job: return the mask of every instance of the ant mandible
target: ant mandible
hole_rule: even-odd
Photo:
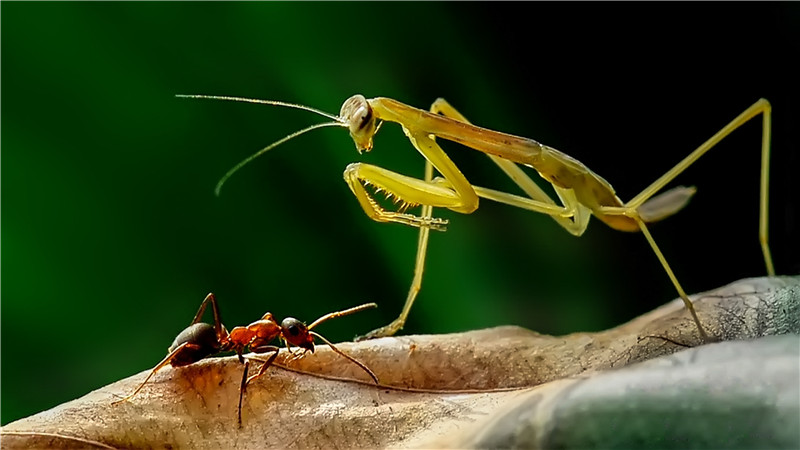
[[[208,357],[225,352],[234,351],[244,366],[238,405],[238,422],[241,427],[241,411],[242,399],[247,385],[264,374],[267,368],[272,365],[278,354],[280,348],[269,343],[278,337],[292,354],[292,360],[302,357],[307,352],[315,352],[314,337],[320,339],[334,351],[359,366],[379,385],[378,378],[366,365],[341,351],[329,341],[311,329],[327,320],[352,314],[366,309],[378,307],[375,303],[368,303],[348,309],[324,315],[307,326],[303,322],[291,317],[285,319],[279,324],[269,311],[258,320],[246,326],[237,326],[229,332],[222,323],[217,302],[213,293],[209,293],[205,298],[190,325],[179,334],[169,348],[167,356],[151,370],[149,374],[133,393],[111,404],[117,404],[131,399],[138,393],[154,374],[166,365],[177,367],[187,366]],[[249,359],[244,357],[243,352],[247,349],[256,354],[273,353],[265,360],[259,360],[262,364],[258,372],[248,378]],[[213,308],[214,324],[200,322],[209,302]],[[297,347],[303,351],[293,352],[292,346]]]

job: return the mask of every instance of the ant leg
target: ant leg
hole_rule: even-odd
[[[242,405],[243,397],[246,387],[246,383],[249,366],[249,360],[245,360],[244,365],[242,379],[240,385],[240,392],[237,411],[238,425],[239,428],[242,428]]]
[[[215,295],[213,293],[209,293],[202,302],[200,307],[192,321],[190,326],[200,322],[204,314],[208,304],[211,303],[214,320],[214,328],[219,342],[222,342],[227,336],[227,331],[225,331],[224,326],[221,321],[221,317]]]
[[[216,309],[216,302],[215,297],[213,293],[209,293],[204,299],[201,303],[199,308],[190,325],[190,326],[200,322],[209,302],[211,302],[214,306],[215,311]]]
[[[248,378],[248,375],[250,360],[256,358],[246,358],[244,362],[244,368],[240,388],[239,402],[237,411],[238,413],[238,424],[240,429],[242,426],[242,420],[241,418],[243,397],[246,391],[247,386],[249,383],[263,375],[267,367],[271,366],[278,353],[279,348],[275,346],[265,346],[250,349],[255,353],[265,353],[270,351],[274,353],[265,361],[257,360],[262,362],[262,365],[257,374]]]
[[[185,348],[191,344],[187,342],[177,347],[176,349],[171,352],[158,364],[153,368],[143,382],[138,386],[136,390],[127,396],[119,400],[114,401],[110,404],[115,405],[127,401],[134,397],[143,387],[150,379],[155,373],[165,366],[171,363],[173,359],[180,352]]]
[[[287,351],[291,357],[294,357],[296,353],[293,349],[291,343],[281,336],[280,340],[283,342]],[[298,349],[298,353],[299,351],[301,349]]]
[[[253,351],[257,353],[262,353],[273,352],[266,360],[257,360],[263,363],[262,365],[257,373],[246,380],[243,385],[243,389],[252,382],[263,375],[268,367],[272,365],[277,356],[279,352],[279,347],[273,346],[265,346],[258,349],[260,351]]]
[[[292,352],[290,358],[286,360],[287,364],[297,360],[304,358],[308,351],[307,349],[298,349],[298,351],[296,352]]]

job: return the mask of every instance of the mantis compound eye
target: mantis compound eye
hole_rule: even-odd
[[[366,107],[361,107],[356,110],[354,119],[358,126],[357,130],[363,130],[369,123],[372,118],[372,110],[367,103]]]
[[[346,122],[350,132],[351,137],[354,141],[359,152],[371,150],[373,144],[372,139],[376,131],[376,120],[371,106],[364,96],[360,95],[354,95],[344,102],[340,112],[340,117]]]

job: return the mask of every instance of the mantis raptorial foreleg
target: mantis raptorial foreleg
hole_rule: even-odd
[[[415,226],[446,226],[446,221],[439,220],[433,223],[423,220],[418,216],[386,210],[376,203],[366,191],[366,186],[373,186],[378,190],[387,191],[405,203],[401,209],[422,204],[437,207],[443,207],[468,214],[478,208],[478,197],[471,185],[460,171],[433,139],[424,133],[403,127],[407,136],[412,143],[435,168],[443,175],[444,179],[426,181],[410,177],[369,164],[361,163],[350,164],[344,172],[344,178],[367,214],[375,220],[385,222],[397,222]]]
[[[396,173],[370,164],[355,163],[349,165],[344,172],[344,178],[365,212],[371,218],[379,222],[394,222],[417,227],[432,228],[439,230],[444,230],[447,224],[447,220],[410,214],[404,212],[407,208],[419,205],[421,201],[436,202],[436,206],[455,205],[460,203],[457,193],[449,188]],[[369,185],[375,186],[377,191],[398,192],[390,189],[399,189],[405,194],[398,200],[404,202],[397,212],[387,210],[380,206],[366,190]]]

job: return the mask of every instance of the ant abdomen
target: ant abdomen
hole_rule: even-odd
[[[172,366],[177,367],[191,364],[220,351],[220,346],[214,326],[206,323],[196,323],[184,329],[175,339],[167,351],[171,353],[183,344],[187,344],[182,351],[175,354],[171,362]]]

